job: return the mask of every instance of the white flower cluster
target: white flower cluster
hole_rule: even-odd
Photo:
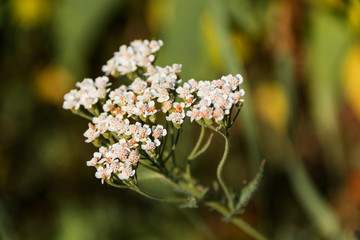
[[[237,104],[243,102],[244,90],[239,88],[240,84],[244,81],[240,73],[235,76],[231,75],[224,76],[220,79],[209,81],[200,81],[198,82],[192,79],[185,83],[183,87],[178,87],[176,90],[180,97],[184,99],[184,100],[190,108],[186,113],[192,122],[194,120],[198,121],[202,119],[207,120],[214,119],[216,123],[223,120],[225,115],[229,115],[232,107]]]
[[[140,157],[139,153],[136,149],[132,149],[126,141],[125,139],[121,139],[119,142],[114,144],[107,148],[105,147],[100,147],[99,152],[95,152],[92,159],[86,162],[88,166],[94,166],[98,169],[95,175],[96,178],[101,179],[102,183],[107,179],[110,179],[112,173],[117,175],[119,179],[124,180],[131,177],[136,173],[132,166],[136,165]]]
[[[73,89],[69,93],[65,94],[64,98],[63,109],[73,109],[78,110],[81,105],[86,109],[90,109],[93,105],[97,103],[99,99],[102,99],[106,97],[106,93],[110,90],[106,88],[110,85],[109,80],[107,76],[103,76],[95,79],[95,81],[89,78],[85,78],[82,82],[76,82],[76,86],[80,88],[79,90]]]
[[[143,40],[136,40],[132,42],[131,41],[130,46],[121,45],[119,51],[114,53],[114,55],[111,59],[107,61],[107,64],[102,67],[102,71],[109,75],[109,74],[113,76],[125,75],[128,73],[136,71],[138,67],[145,67],[150,66],[155,59],[155,54],[160,48],[164,43],[160,40],[158,41],[154,40],[150,41],[146,40],[142,41]]]
[[[102,135],[106,138],[112,137],[114,135],[119,141],[108,148],[101,147],[99,152],[94,153],[94,157],[89,161],[87,163],[88,166],[94,166],[97,168],[96,177],[102,179],[102,183],[105,179],[109,179],[112,173],[116,174],[122,181],[134,175],[135,171],[132,167],[137,164],[140,155],[139,151],[144,151],[149,157],[154,157],[156,148],[161,144],[160,139],[167,135],[167,130],[161,125],[152,126],[152,128],[146,124],[143,125],[137,122],[131,125],[128,119],[122,120],[122,115],[113,116],[103,112],[99,117],[94,117],[93,120],[94,125],[89,122],[89,127],[83,135],[87,138],[86,142],[90,142],[94,141]]]
[[[174,93],[176,88],[181,81],[182,80],[178,80],[178,74],[181,68],[181,65],[175,64],[172,66],[167,66],[163,68],[156,66],[157,67],[150,66],[146,74],[147,78],[145,81],[138,77],[128,86],[123,85],[115,89],[109,93],[109,98],[103,106],[103,111],[122,115],[123,118],[138,117],[145,122],[148,118],[153,122],[155,122],[155,114],[159,111],[165,113],[177,110],[176,109],[176,103],[174,106],[174,100],[175,98]],[[158,110],[156,105],[161,106]],[[175,122],[179,123],[180,121]]]
[[[212,124],[212,119],[219,124],[225,116],[230,114],[233,107],[243,102],[244,90],[239,87],[243,80],[240,74],[235,76],[229,75],[213,81],[196,81],[192,79],[180,86],[179,74],[181,70],[181,64],[175,64],[171,66],[161,67],[152,65],[156,53],[162,45],[162,41],[135,40],[128,46],[123,45],[103,67],[104,72],[115,77],[142,69],[134,74],[125,76],[132,81],[130,85],[122,85],[111,89],[108,76],[99,77],[94,80],[87,78],[75,84],[79,89],[72,90],[64,96],[63,108],[73,110],[77,113],[89,118],[89,114],[95,115],[84,134],[88,143],[92,142],[97,146],[107,146],[101,148],[87,164],[98,168],[95,176],[103,182],[114,174],[121,180],[125,180],[133,176],[140,156],[155,161],[158,152],[156,148],[160,146],[162,138],[167,135],[167,130],[156,121],[158,117],[162,117],[167,121],[172,122],[176,128],[180,128],[186,116],[190,117],[191,121],[204,119],[206,124]]]

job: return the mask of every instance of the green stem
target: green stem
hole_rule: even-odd
[[[202,124],[201,129],[201,131],[199,137],[195,146],[190,154],[188,158],[188,160],[193,160],[193,156],[194,157],[196,153],[199,148],[204,136],[205,132],[205,128]]]
[[[259,232],[244,220],[242,218],[238,217],[233,217],[229,220],[249,235],[258,240],[267,240],[267,238],[265,237]],[[229,216],[231,213],[228,209],[219,203],[217,202],[207,202],[206,205],[217,211],[224,216]]]
[[[244,220],[239,217],[237,217],[233,216],[230,220],[230,221],[245,232],[252,237],[257,240],[266,240],[268,239],[264,236]],[[203,191],[200,190],[201,186],[196,187],[192,185],[187,184],[183,182],[179,182],[177,186],[185,190],[183,191],[188,193],[198,199],[200,199],[203,195]],[[227,217],[231,215],[232,211],[227,208],[218,202],[210,201],[204,203],[206,204],[206,205],[220,213],[223,217]]]
[[[92,116],[88,115],[85,113],[81,111],[75,112],[77,111],[73,111],[73,113],[88,120],[92,122],[93,118]]]
[[[176,165],[176,162],[174,153],[176,149],[177,144],[180,136],[181,131],[181,127],[180,129],[177,129],[175,138],[174,140],[174,135],[172,138],[172,147],[169,153],[165,159],[164,162],[166,163],[169,158],[172,157],[173,161],[173,167],[177,166]],[[171,134],[173,135],[175,134]]]
[[[162,159],[165,149],[166,149],[167,141],[169,134],[167,134],[164,139],[163,143],[162,143],[160,152],[159,157],[160,161],[162,161],[163,157]],[[168,133],[169,131],[169,123],[170,122],[166,121],[166,129]]]
[[[224,153],[220,162],[217,169],[217,178],[220,185],[224,192],[228,202],[229,207],[231,211],[234,210],[234,205],[233,200],[227,186],[226,185],[222,177],[222,174],[223,168],[227,158],[229,150],[229,141],[228,136],[224,135],[226,134],[221,133],[225,140],[225,146]]]
[[[188,179],[191,179],[191,162],[196,154],[200,146],[205,134],[205,128],[202,124],[201,129],[201,131],[199,137],[195,146],[187,159],[186,172]]]
[[[150,199],[159,201],[173,203],[179,203],[186,202],[187,200],[187,198],[163,198],[156,196],[154,196],[143,191],[137,187],[134,183],[130,182],[129,181],[127,185],[128,187],[128,188]],[[120,185],[116,184],[111,181],[106,181],[108,184],[114,187],[119,188],[126,188],[124,185],[124,187]]]
[[[232,125],[236,122],[235,121],[237,118],[241,110],[241,106],[240,105],[236,113],[229,126],[229,128],[233,126]]]
[[[150,170],[160,173],[160,172],[157,167],[154,166],[146,162],[146,160],[149,160],[147,159],[141,159],[140,158],[139,163],[144,166]]]

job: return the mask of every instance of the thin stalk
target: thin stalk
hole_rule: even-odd
[[[237,118],[241,110],[241,106],[240,106],[237,111],[229,126],[229,128],[233,126],[232,125],[236,122],[235,121]]]
[[[162,157],[164,153],[165,148],[166,150],[167,140],[169,135],[167,134],[165,137],[164,141],[161,145],[161,148],[159,156],[160,161],[162,161],[163,158]],[[169,123],[170,122],[166,121],[166,129],[168,133],[169,131]]]
[[[223,155],[217,168],[217,178],[220,185],[224,192],[227,199],[228,204],[231,211],[234,210],[234,205],[233,200],[227,186],[226,185],[222,177],[222,174],[223,168],[227,158],[229,150],[229,143],[228,136],[223,135],[225,134],[220,134],[224,137],[225,141],[225,146]]]
[[[120,138],[115,132],[111,132],[111,134],[117,141],[121,139]]]
[[[93,119],[93,117],[88,115],[85,113],[80,111],[78,112],[73,111],[73,113],[90,121],[94,120]]]
[[[267,238],[265,237],[259,232],[244,220],[242,218],[238,217],[232,217],[230,220],[230,221],[256,240],[267,240]],[[206,202],[206,205],[217,211],[222,215],[225,216],[229,216],[231,213],[228,209],[219,203],[217,202]]]
[[[195,146],[187,159],[186,172],[188,178],[191,179],[191,162],[196,154],[200,146],[205,134],[205,128],[202,124],[201,129],[201,131],[199,137]]]
[[[163,198],[156,196],[150,194],[145,192],[136,186],[137,185],[131,184],[132,186],[132,190],[148,198],[159,201],[173,203],[182,203],[187,201],[189,199],[187,198]]]
[[[179,203],[184,202],[188,199],[186,198],[163,198],[151,195],[138,188],[135,184],[131,182],[127,182],[127,187],[116,184],[111,181],[106,181],[108,184],[114,187],[119,188],[128,188],[144,196],[153,200],[155,200],[164,202]]]
[[[202,124],[201,129],[201,131],[199,137],[195,146],[190,154],[188,158],[189,160],[193,160],[193,158],[198,150],[203,139],[205,134],[205,128]]]
[[[150,170],[160,173],[160,171],[158,170],[159,169],[150,164],[143,160],[149,160],[147,159],[140,159],[140,164],[144,166]]]
[[[169,158],[172,157],[173,161],[173,165],[176,166],[176,162],[175,158],[174,153],[176,149],[177,144],[180,136],[181,130],[182,129],[178,129],[176,133],[175,140],[173,137],[172,140],[172,147],[169,153],[165,159],[164,162],[166,163]]]

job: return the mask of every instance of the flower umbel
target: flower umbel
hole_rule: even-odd
[[[89,120],[88,129],[84,132],[85,142],[94,144],[98,149],[86,164],[96,168],[95,177],[112,186],[129,188],[145,196],[155,199],[166,201],[175,201],[187,206],[192,206],[198,202],[202,202],[230,218],[242,211],[243,205],[239,194],[231,194],[222,178],[222,168],[226,160],[228,151],[229,131],[239,113],[244,100],[244,91],[240,86],[244,80],[241,75],[228,75],[212,81],[197,81],[193,78],[181,85],[182,80],[180,79],[181,63],[163,67],[154,65],[157,54],[163,44],[162,40],[135,40],[128,46],[122,45],[107,62],[102,68],[105,75],[94,79],[86,78],[81,82],[76,83],[77,89],[70,90],[64,97],[63,107]],[[200,149],[205,131],[205,127],[223,136],[225,140],[225,150],[217,171],[217,179],[226,199],[226,205],[216,199],[211,199],[205,187],[201,186],[191,175],[191,162],[207,149],[211,142],[212,134],[207,143]],[[175,192],[185,196],[178,199],[160,198],[145,192],[139,188],[137,178],[139,166],[146,168],[172,183]],[[196,144],[187,159],[181,163],[176,158],[176,148],[185,122],[195,122],[201,125],[202,131]],[[245,229],[250,235],[255,234]]]

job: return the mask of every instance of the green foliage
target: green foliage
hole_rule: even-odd
[[[235,206],[235,211],[239,212],[243,211],[244,208],[249,202],[259,188],[264,176],[265,166],[266,161],[264,160],[263,160],[260,167],[258,172],[255,177],[247,186],[243,188]]]

